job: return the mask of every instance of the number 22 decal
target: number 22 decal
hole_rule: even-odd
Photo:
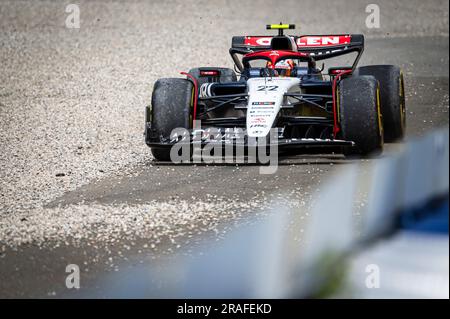
[[[279,88],[278,87],[277,85],[260,85],[259,87],[258,85],[257,91],[265,91],[263,90],[271,91],[275,91]]]

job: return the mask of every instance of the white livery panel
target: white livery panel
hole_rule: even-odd
[[[300,84],[300,79],[296,78],[252,78],[247,81],[249,98],[248,101],[246,126],[249,137],[264,137],[268,135],[277,116],[283,102],[284,94],[286,93],[292,88]]]

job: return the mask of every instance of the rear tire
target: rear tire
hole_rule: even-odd
[[[406,112],[403,74],[399,66],[389,65],[373,65],[360,67],[355,70],[355,75],[372,75],[378,80],[380,87],[380,93],[381,111],[383,116],[384,134],[384,138],[386,142],[393,142],[403,138],[405,134],[406,122]]]
[[[372,76],[351,76],[340,81],[337,89],[339,120],[340,118],[340,134],[343,139],[355,142],[355,146],[344,150],[345,156],[362,156],[375,155],[382,152],[383,146],[383,129],[380,112],[379,85],[376,79]]]
[[[191,125],[190,113],[193,95],[193,85],[189,80],[178,78],[164,78],[158,80],[154,85],[152,97],[152,112],[151,127],[162,140],[169,139],[173,129],[178,128],[184,128],[189,129]],[[156,160],[163,161],[170,161],[170,148],[160,148],[152,147],[151,151]]]

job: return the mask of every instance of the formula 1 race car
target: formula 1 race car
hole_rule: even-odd
[[[213,138],[215,142],[233,143],[237,128],[244,134],[244,147],[250,138],[267,138],[273,130],[279,150],[307,150],[319,148],[324,152],[332,150],[348,155],[365,156],[381,153],[384,141],[390,142],[403,138],[405,131],[405,99],[403,75],[399,67],[392,65],[376,65],[356,67],[364,49],[364,36],[360,34],[318,35],[293,36],[283,34],[284,29],[295,29],[294,24],[267,25],[267,29],[278,29],[278,36],[234,36],[229,51],[235,65],[234,69],[215,67],[203,67],[195,68],[184,74],[187,78],[161,78],[154,84],[151,106],[146,106],[145,140],[157,160],[170,160],[170,148],[182,140],[187,143],[193,143],[193,135],[202,132],[199,142],[205,144]],[[339,57],[351,53],[355,56],[352,65],[330,67],[324,73],[324,64],[317,68],[317,61]],[[176,128],[183,128],[185,133],[174,133]]]

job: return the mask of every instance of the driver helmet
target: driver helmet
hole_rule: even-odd
[[[295,65],[293,61],[294,60],[288,59],[284,59],[286,60],[282,60],[278,61],[275,65],[275,69],[277,72],[279,76],[291,77],[291,73]]]

